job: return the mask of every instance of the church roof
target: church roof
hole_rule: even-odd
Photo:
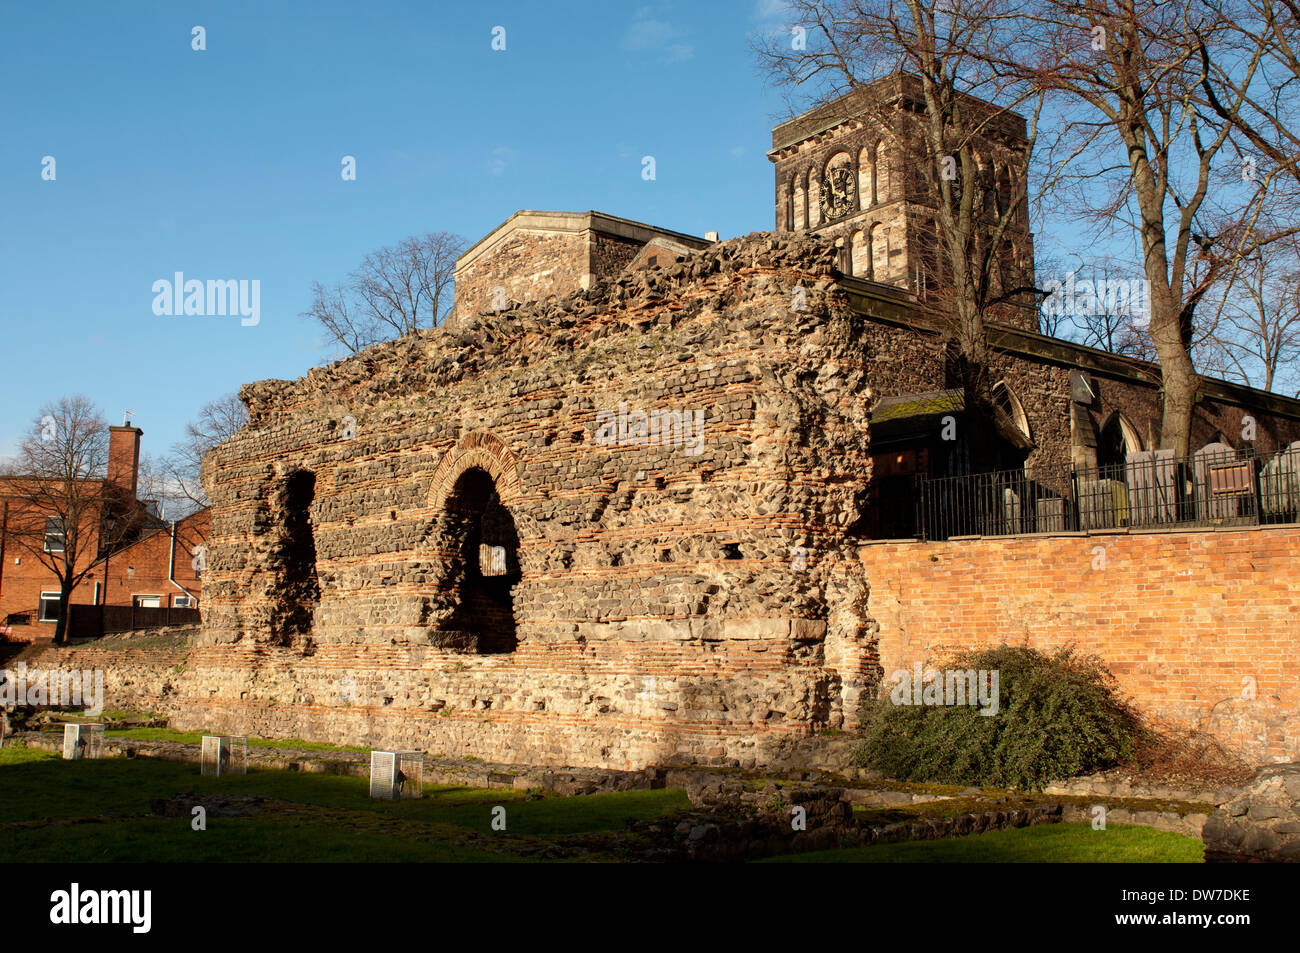
[[[692,249],[706,248],[712,243],[707,239],[591,210],[584,212],[573,212],[534,210],[519,210],[470,247],[457,261],[457,270],[466,266],[517,231],[528,231],[579,234],[586,232],[605,234],[642,243],[658,238],[666,238]]]

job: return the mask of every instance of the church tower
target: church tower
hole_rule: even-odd
[[[896,73],[837,98],[775,127],[769,157],[775,167],[775,227],[777,231],[809,231],[837,239],[841,249],[841,271],[856,277],[897,286],[925,298],[941,287],[947,267],[940,254],[933,213],[938,201],[929,184],[922,151],[901,146],[908,126],[903,117],[923,109],[918,78]],[[1024,118],[1006,111],[994,118],[976,144],[976,156],[988,200],[985,217],[991,224],[1026,174],[1023,158],[1026,130]],[[1021,207],[1011,225],[1003,267],[1020,282],[1033,279],[1033,251],[1026,210]],[[1036,317],[1026,314],[1025,323],[1037,331]],[[972,98],[975,107],[993,108]]]

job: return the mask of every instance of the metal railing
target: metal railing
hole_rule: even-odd
[[[1176,458],[1170,450],[1129,454],[1125,463],[1093,468],[1009,470],[952,477],[917,476],[915,490],[917,537],[933,541],[962,536],[989,536],[1128,528],[1191,528],[1238,525],[1247,526],[1300,521],[1300,444],[1273,455],[1234,450],[1219,444],[1207,448],[1190,457]]]
[[[169,606],[153,607],[129,605],[71,605],[69,609],[67,632],[69,638],[88,638],[110,633],[126,632],[171,626],[200,624],[199,609]]]

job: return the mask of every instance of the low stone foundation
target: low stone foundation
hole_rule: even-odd
[[[21,664],[29,673],[54,670],[104,672],[104,710],[147,712],[171,718],[180,713],[180,689],[198,626],[150,630],[110,636],[62,647],[45,644],[32,645],[10,658],[2,667],[17,672]]]
[[[1236,798],[1214,812],[1205,825],[1203,833],[1207,861],[1236,862],[1247,861],[1300,862],[1300,763],[1262,767],[1248,787]]]

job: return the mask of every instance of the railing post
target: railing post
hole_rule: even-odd
[[[1073,524],[1074,531],[1082,531],[1081,509],[1079,505],[1079,494],[1077,469],[1072,462],[1071,467],[1071,497],[1068,509],[1075,513]],[[1063,512],[1063,531],[1068,521],[1068,515]]]
[[[1258,466],[1258,460],[1253,451],[1248,458],[1252,476],[1255,501],[1255,525],[1264,525],[1262,478],[1262,468]]]
[[[922,502],[923,486],[922,478],[918,475],[914,479],[914,526],[917,534],[922,541],[926,541],[926,536],[923,521],[923,506]]]

